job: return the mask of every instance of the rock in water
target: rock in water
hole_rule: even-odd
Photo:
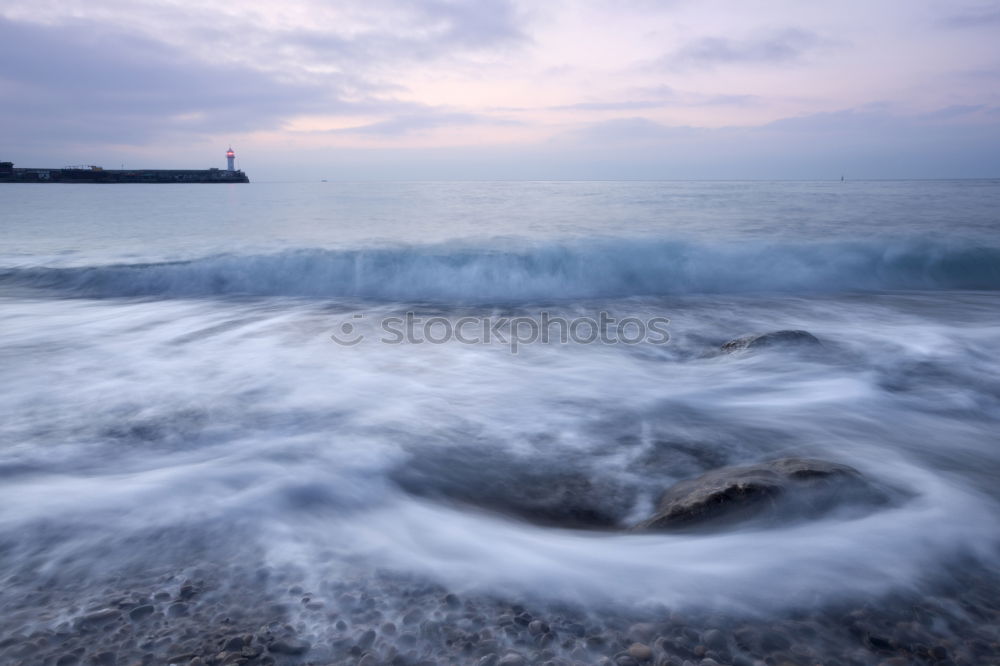
[[[753,465],[718,469],[693,479],[678,482],[662,495],[655,514],[634,528],[640,530],[673,530],[723,526],[742,522],[773,523],[818,517],[836,510],[857,512],[885,503],[887,496],[866,481],[857,470],[846,465],[814,459],[784,458]]]
[[[782,330],[759,334],[753,334],[734,339],[722,345],[721,350],[726,353],[730,353],[780,347],[821,347],[822,343],[812,334],[803,330]]]
[[[611,529],[621,525],[632,505],[634,491],[622,485],[609,476],[601,478],[566,460],[537,457],[516,459],[502,453],[483,449],[466,449],[449,447],[415,456],[393,472],[391,477],[401,488],[417,496],[475,507],[511,516],[543,526],[582,529]]]

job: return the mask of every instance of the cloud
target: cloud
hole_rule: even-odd
[[[387,119],[359,126],[331,130],[327,133],[338,134],[356,134],[389,137],[412,134],[442,127],[485,125],[507,125],[518,124],[513,121],[476,114],[430,109],[424,109],[419,112],[397,115]]]
[[[941,19],[939,23],[945,27],[958,29],[973,28],[995,28],[1000,22],[1000,8],[994,4],[991,6],[985,6],[951,14]]]
[[[667,106],[667,102],[663,100],[635,100],[631,101],[582,102],[578,103],[548,107],[550,110],[565,111],[565,110],[590,111],[627,110],[640,110],[660,108]]]
[[[428,117],[427,105],[396,98],[404,91],[395,72],[416,63],[515,46],[527,40],[512,0],[484,0],[475,4],[451,0],[347,0],[334,6],[314,0],[291,1],[288,13],[275,13],[272,7],[247,0],[250,11],[229,14],[211,6],[200,12],[196,23],[190,13],[172,5],[130,5],[127,12],[113,2],[88,3],[71,12],[48,0],[38,0],[37,6],[0,11],[0,122],[27,147],[70,141],[81,144],[141,145],[170,137],[278,130],[290,119],[303,115],[344,116],[400,116],[368,131],[403,134],[406,127],[445,121],[447,116]],[[462,122],[454,113],[448,122]]]
[[[0,19],[0,84],[5,92],[0,117],[6,129],[54,140],[103,141],[114,143],[139,143],[173,132],[228,132],[276,127],[289,115],[337,106],[336,81],[305,83],[282,79],[276,75],[241,66],[194,61],[183,52],[145,38],[124,34],[87,22],[47,27]]]
[[[517,46],[529,42],[521,18],[510,0],[483,0],[473,3],[456,0],[410,0],[403,2],[376,0],[363,3],[345,3],[353,8],[352,15],[358,26],[345,32],[334,16],[310,26],[268,33],[263,39],[269,51],[293,50],[296,57],[342,66],[346,64],[368,70],[402,62],[425,62],[462,53],[474,53],[492,49]]]
[[[591,124],[568,132],[557,139],[581,145],[590,146],[633,144],[645,144],[671,141],[681,137],[688,137],[707,131],[684,126],[669,126],[641,117],[631,117],[627,118],[619,118]]]
[[[610,111],[637,111],[676,107],[737,106],[743,107],[759,103],[759,96],[748,94],[721,94],[701,93],[677,90],[669,86],[662,85],[658,87],[634,89],[626,93],[623,100],[589,101],[548,107],[548,110],[597,112]]]
[[[739,64],[772,64],[793,62],[802,58],[804,54],[820,45],[823,41],[815,33],[795,28],[786,28],[742,40],[720,37],[705,37],[692,41],[658,61],[658,65],[676,69],[713,67],[718,65]]]

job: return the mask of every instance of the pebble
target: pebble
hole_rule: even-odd
[[[532,620],[528,625],[528,629],[530,634],[535,635],[544,634],[549,632],[549,625],[541,621],[537,620]]]
[[[703,633],[700,640],[710,649],[725,649],[727,646],[725,635],[718,629],[712,629]]]
[[[138,622],[144,620],[155,612],[155,608],[149,604],[145,604],[132,609],[129,613],[129,618],[133,621]]]
[[[283,638],[275,641],[268,646],[269,651],[276,654],[293,655],[299,655],[304,654],[311,649],[311,644],[302,640],[294,638]]]
[[[118,619],[121,615],[120,610],[108,608],[93,612],[79,618],[76,622],[77,628],[86,630],[92,629],[106,625]]]
[[[187,603],[181,602],[177,602],[170,605],[167,610],[167,615],[171,617],[181,617],[189,615],[189,607]]]
[[[647,644],[635,642],[628,648],[627,652],[630,657],[640,662],[650,661],[653,656],[653,651]]]
[[[497,664],[499,666],[525,666],[527,662],[525,660],[523,656],[517,653],[511,652],[502,657]]]
[[[360,635],[357,641],[357,645],[363,650],[370,648],[374,643],[377,636],[376,632],[372,629],[369,629]]]

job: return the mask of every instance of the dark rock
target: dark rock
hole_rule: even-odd
[[[168,617],[178,617],[187,616],[189,613],[189,609],[188,604],[181,602],[177,602],[170,605],[167,610]]]
[[[722,632],[717,629],[712,629],[705,632],[704,633],[701,638],[702,642],[710,649],[721,650],[726,648],[727,644],[725,636]]]
[[[566,461],[541,458],[519,459],[493,452],[488,449],[449,449],[436,452],[423,452],[392,472],[393,481],[409,493],[427,498],[475,507],[545,526],[590,529],[606,529],[618,526],[631,508],[636,492],[610,477],[601,477]],[[512,491],[512,482],[515,478],[517,491]]]
[[[132,609],[129,613],[129,616],[132,621],[141,621],[153,614],[156,611],[152,605],[146,604]]]
[[[803,330],[780,330],[761,334],[753,334],[734,339],[722,345],[721,350],[726,353],[731,353],[747,351],[754,351],[781,347],[814,348],[821,347],[822,343],[812,334]]]
[[[303,655],[311,649],[311,644],[305,641],[298,639],[289,637],[289,638],[280,639],[275,641],[268,646],[269,651],[276,654],[293,655]]]
[[[784,458],[748,466],[722,468],[675,484],[661,496],[656,513],[649,519],[636,526],[639,530],[669,530],[723,525],[754,519],[772,522],[816,517],[838,509],[856,511],[885,503],[887,496],[866,481],[856,469],[845,465],[814,459]]]
[[[117,662],[117,656],[115,652],[105,651],[94,655],[91,659],[91,663],[97,666],[116,666]]]
[[[545,634],[549,632],[549,626],[545,623],[539,620],[534,620],[529,623],[528,628],[529,632],[533,635]]]
[[[357,641],[357,645],[361,647],[364,651],[373,645],[377,636],[375,631],[372,629],[368,629],[360,635]]]
[[[222,649],[225,651],[241,651],[245,643],[243,637],[237,636],[229,639],[225,642]]]
[[[76,628],[83,630],[91,630],[102,627],[112,623],[121,617],[121,612],[116,609],[109,608],[93,612],[81,617],[76,620]]]
[[[868,634],[865,639],[865,645],[875,652],[891,652],[893,648],[891,641],[886,637],[875,634]]]

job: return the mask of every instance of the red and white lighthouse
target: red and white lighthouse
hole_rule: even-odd
[[[234,162],[235,158],[235,154],[231,146],[230,146],[226,153],[227,163],[227,170],[231,172],[235,170]]]

